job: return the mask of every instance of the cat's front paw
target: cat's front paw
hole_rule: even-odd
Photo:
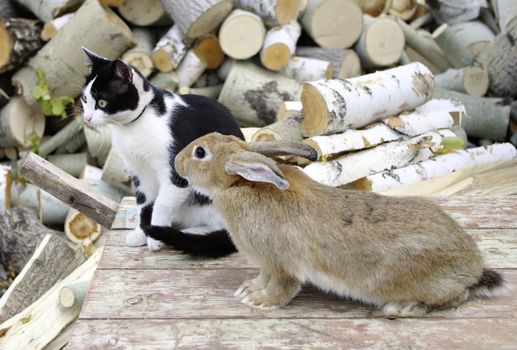
[[[158,240],[156,240],[150,237],[147,237],[147,245],[150,251],[157,251],[161,249],[164,245],[164,243]]]
[[[147,241],[147,237],[144,232],[140,227],[136,227],[136,228],[129,232],[126,237],[126,244],[129,246],[133,247],[137,247],[145,245]]]

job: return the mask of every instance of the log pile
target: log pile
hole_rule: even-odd
[[[324,184],[370,191],[383,191],[516,157],[515,147],[505,142],[517,143],[517,88],[517,9],[514,0],[403,0],[66,0],[42,1],[28,0],[0,1],[0,221],[24,217],[39,233],[29,247],[20,233],[18,242],[0,229],[0,240],[6,249],[24,257],[1,262],[11,266],[13,285],[0,301],[0,309],[8,318],[6,344],[24,344],[26,332],[37,332],[45,345],[77,315],[95,260],[82,261],[103,243],[103,227],[109,228],[122,194],[132,194],[131,180],[119,156],[111,148],[111,135],[106,127],[95,130],[85,127],[75,105],[87,70],[81,45],[109,59],[119,58],[140,70],[154,85],[179,94],[199,94],[218,100],[233,113],[248,141],[256,142],[280,139],[306,142],[317,150],[320,159],[312,163],[293,157],[281,157],[281,161],[297,164],[309,176]],[[45,315],[57,318],[56,328],[46,334],[20,326],[19,319],[34,310],[40,314],[33,327],[44,325]],[[46,276],[39,263],[47,265],[53,276],[35,290],[28,288],[29,297],[20,291],[36,276]],[[71,269],[59,270],[59,263],[44,262],[53,254]],[[20,343],[8,343],[18,336]],[[78,265],[74,272],[56,284]]]

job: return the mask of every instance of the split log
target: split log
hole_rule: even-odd
[[[457,39],[457,41],[469,50],[471,54],[475,56],[485,49],[487,45],[493,41],[495,37],[492,31],[483,23],[479,21],[472,21],[468,22],[460,23],[450,27],[452,31]]]
[[[39,21],[19,18],[9,18],[0,21],[0,73],[16,69],[25,63],[26,60],[41,48],[42,42],[40,37],[41,25]]]
[[[42,40],[47,41],[48,41],[53,38],[62,27],[73,17],[74,13],[69,13],[64,15],[63,15],[52,20],[44,24],[42,31],[40,36]]]
[[[301,141],[302,137],[300,131],[301,123],[303,119],[303,115],[295,115],[282,120],[264,127],[260,129],[252,136],[251,140],[252,142],[271,141],[279,140],[290,141]]]
[[[503,32],[510,28],[513,21],[517,20],[517,2],[513,0],[493,0],[492,2],[495,14],[497,19],[499,23],[500,28]]]
[[[237,120],[246,126],[262,126],[270,124],[275,121],[278,108],[282,101],[299,100],[301,88],[300,84],[294,80],[262,69],[250,63],[235,62],[223,86],[223,88],[219,97],[219,101],[229,109]]]
[[[206,64],[199,58],[193,49],[189,50],[180,64],[176,72],[178,76],[179,82],[180,87],[185,86],[189,87],[193,85],[200,77],[207,68]]]
[[[517,36],[517,21],[512,21],[508,26],[506,31],[502,32],[496,36],[495,40],[491,43],[476,57],[476,61],[486,67],[488,71],[490,79],[490,87],[492,91],[499,96],[508,96],[510,97],[517,96],[517,45],[515,39]]]
[[[351,0],[309,0],[301,21],[304,28],[316,43],[320,46],[327,48],[343,49],[351,47],[357,40],[361,34],[363,29],[363,22],[362,11],[355,1]]]
[[[347,80],[330,80],[304,83],[301,99],[305,116],[302,127],[302,135],[311,136],[341,132],[351,128],[358,128],[390,116],[398,114],[403,111],[413,109],[427,101],[432,97],[434,89],[434,82],[432,74],[426,67],[417,62],[407,65]]]
[[[318,59],[301,57],[292,57],[284,68],[280,72],[281,74],[294,79],[300,82],[309,81],[313,81],[323,79],[330,79],[332,76],[332,65],[330,62]]]
[[[466,106],[466,117],[462,119],[461,126],[469,136],[490,139],[496,141],[504,141],[506,136],[506,131],[508,127],[511,109],[511,105],[504,105],[504,101],[500,98],[487,98],[471,96],[448,90],[436,89],[434,97],[439,98],[456,99],[461,101]]]
[[[90,285],[90,280],[81,282],[62,287],[59,294],[59,300],[61,305],[66,308],[75,308],[76,310],[80,310],[85,298]]]
[[[137,46],[127,51],[122,55],[121,60],[133,66],[141,72],[144,77],[148,77],[152,73],[154,66],[151,56],[156,40],[152,31],[144,28],[133,28],[133,34],[137,42]]]
[[[86,139],[84,131],[84,129],[82,129],[75,135],[66,143],[64,145],[64,149],[69,153],[75,153],[86,144]]]
[[[6,210],[10,208],[11,198],[10,199],[11,194],[12,176],[12,168],[6,165],[0,164],[0,215],[4,214]]]
[[[88,71],[81,45],[101,55],[114,60],[135,43],[131,31],[123,21],[108,8],[104,8],[95,0],[86,0],[80,8],[59,33],[40,50],[34,57],[29,60],[28,65],[20,70],[13,76],[12,81],[16,87],[18,94],[22,95],[30,105],[35,103],[32,92],[38,81],[35,70],[40,67],[45,73],[48,86],[52,96],[66,96],[77,97],[80,91],[77,86],[83,82]]]
[[[406,44],[416,51],[420,55],[424,57],[428,60],[441,71],[445,71],[451,67],[451,65],[446,56],[436,44],[432,38],[426,38],[408,26],[406,23],[399,19],[398,23],[402,30],[405,36]]]
[[[296,50],[296,55],[304,57],[314,58],[331,62],[333,69],[332,78],[345,79],[361,75],[361,62],[359,57],[354,50],[348,49],[328,49],[317,47],[298,47]]]
[[[154,75],[150,80],[150,81],[154,86],[171,91],[171,92],[175,92],[179,84],[179,79],[176,72],[172,71],[166,73],[162,72],[159,72]]]
[[[460,69],[450,69],[445,72],[435,76],[435,80],[436,86],[442,88],[468,94],[474,96],[483,96],[487,93],[489,86],[489,78],[487,70],[480,67],[473,66],[471,67],[467,67]]]
[[[80,250],[71,248],[64,239],[47,229],[44,237],[37,247],[27,263],[0,300],[0,319],[4,321],[22,311],[44,294],[57,282],[66,276],[84,261],[84,256]]]
[[[178,25],[173,25],[167,32],[157,43],[155,48],[153,51],[151,56],[155,66],[162,72],[168,72],[178,67],[187,52],[189,44],[185,36],[181,31]]]
[[[494,163],[499,161],[515,159],[517,156],[517,151],[514,146],[508,143],[489,145],[488,146],[455,151],[447,154],[438,156],[430,160],[398,169],[383,172],[362,178],[346,186],[348,188],[366,191],[373,191],[378,192],[408,184],[415,183],[458,171],[459,170],[486,164]]]
[[[433,37],[442,50],[442,51],[447,53],[447,57],[454,67],[460,68],[472,65],[474,57],[470,51],[465,47],[463,42],[461,42],[460,38],[456,36],[454,31],[446,24],[443,24],[433,32]]]
[[[233,4],[233,0],[195,0],[186,2],[181,0],[161,0],[165,10],[178,26],[181,31],[186,34],[187,38],[194,39],[211,32],[219,26],[232,10]]]
[[[191,88],[183,86],[178,89],[178,93],[183,95],[184,94],[190,94],[199,95],[215,99],[217,99],[219,96],[223,86],[221,83],[220,85],[216,85],[198,88]]]
[[[394,168],[400,168],[412,163],[418,157],[419,159],[430,158],[440,147],[441,140],[445,137],[455,136],[455,134],[448,130],[441,130],[423,134],[408,140],[383,144],[376,147],[365,150],[344,155],[328,162],[315,162],[308,165],[302,170],[314,180],[323,184],[331,186],[341,186],[354,181],[363,177]]]
[[[15,0],[29,10],[37,17],[44,22],[48,22],[55,18],[59,17],[69,12],[72,12],[80,6],[84,0],[53,0],[49,1],[33,0]]]
[[[218,37],[212,34],[207,34],[197,39],[196,43],[194,47],[194,51],[197,57],[203,62],[207,69],[215,69],[219,67],[223,62],[225,57],[220,45]]]
[[[42,349],[49,343],[69,324],[78,316],[79,312],[78,308],[64,309],[58,301],[60,291],[63,287],[91,280],[101,256],[102,249],[97,249],[93,255],[85,262],[78,267],[69,275],[61,281],[56,284],[46,293],[33,303],[26,309],[2,324],[0,331],[3,335],[0,339],[0,347],[7,349],[28,349],[33,348]],[[52,327],[48,328],[49,320],[52,320]],[[28,319],[31,322],[23,322]]]
[[[282,101],[278,109],[276,117],[276,120],[279,121],[283,120],[287,118],[295,115],[302,114],[302,109],[303,107],[301,102],[299,101]]]
[[[110,199],[89,189],[88,185],[74,178],[37,155],[33,154],[29,154],[25,160],[20,171],[21,175],[30,181],[56,196],[67,204],[85,214],[105,227],[110,227],[116,215],[118,204]]]
[[[267,26],[271,27],[285,25],[298,18],[298,16],[300,9],[300,0],[268,0],[264,1],[248,0],[236,0],[236,7],[252,12],[258,15]]]
[[[301,28],[298,22],[294,21],[286,25],[270,29],[266,34],[260,55],[260,59],[263,65],[270,70],[274,70],[277,71],[285,67],[292,55],[294,55],[296,47],[296,43],[301,33]]]
[[[367,68],[384,67],[392,65],[399,61],[405,46],[405,39],[404,34],[396,21],[388,17],[374,18],[368,15],[364,15],[364,29],[355,47],[356,52],[360,56],[363,66]]]
[[[246,59],[250,58],[259,52],[262,47],[264,40],[266,31],[262,20],[256,15],[250,12],[236,9],[224,21],[219,31],[219,38],[221,47],[225,54],[235,59]]]
[[[134,25],[140,26],[163,25],[167,25],[172,23],[171,19],[167,13],[159,0],[148,0],[144,1],[138,0],[124,0],[118,7],[120,15],[129,22]]]
[[[85,135],[89,153],[92,157],[96,158],[103,165],[111,149],[111,132],[109,128],[105,125],[97,129],[93,129],[85,126],[84,131]]]
[[[79,153],[75,154],[66,154],[52,155],[48,157],[48,161],[55,165],[69,174],[75,177],[79,177],[82,170],[87,163],[87,153]]]
[[[427,2],[430,10],[437,22],[451,25],[468,21],[475,19],[479,16],[480,9],[487,6],[486,0],[435,0]]]
[[[82,118],[76,116],[73,120],[57,133],[51,137],[46,141],[42,143],[39,149],[39,155],[43,157],[47,156],[61,146],[65,144],[69,141],[83,129],[84,125]]]
[[[28,105],[22,97],[12,97],[9,102],[0,112],[0,147],[11,147],[16,146],[29,147],[32,145],[29,137],[31,134],[40,137],[43,135],[45,127],[45,118],[40,109],[36,107],[34,108]]]

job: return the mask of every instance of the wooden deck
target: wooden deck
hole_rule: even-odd
[[[443,207],[474,237],[483,252],[487,265],[501,272],[515,290],[502,298],[471,301],[454,310],[432,312],[424,318],[387,320],[376,310],[328,295],[310,287],[304,287],[301,294],[286,308],[269,312],[258,312],[245,307],[232,295],[243,280],[256,274],[256,269],[240,254],[217,260],[192,260],[170,251],[149,252],[147,247],[133,248],[125,246],[126,229],[134,224],[134,212],[130,200],[123,201],[86,300],[67,349],[232,349],[279,348],[302,349],[312,348],[345,349],[353,348],[394,349],[517,349],[517,220],[517,197],[508,196],[496,198],[466,197],[453,197],[434,199]]]

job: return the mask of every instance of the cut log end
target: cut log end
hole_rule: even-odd
[[[160,1],[156,0],[143,1],[137,0],[124,0],[118,7],[120,14],[128,21],[133,24],[140,26],[146,26],[160,24],[164,24],[170,21],[164,10]]]
[[[170,72],[173,68],[172,62],[171,61],[170,56],[167,52],[167,51],[160,49],[156,49],[158,50],[154,50],[151,56],[153,62],[157,69],[161,71],[162,72]]]
[[[218,38],[214,35],[207,35],[207,36],[200,38],[196,43],[194,50],[196,54],[205,65],[207,69],[214,69],[219,67],[223,63],[224,59],[224,53],[221,48]]]
[[[329,120],[327,108],[324,98],[321,95],[317,88],[309,84],[304,84],[302,92],[301,99],[305,116],[311,116],[311,118],[304,118],[301,130],[303,136],[313,136],[321,134],[326,129]]]
[[[140,52],[130,52],[121,57],[124,62],[133,66],[137,69],[146,77],[152,73],[154,65],[152,59],[147,55]]]
[[[201,14],[187,31],[187,37],[192,39],[197,38],[214,30],[228,15],[232,9],[233,5],[233,1],[228,0],[226,1],[221,1],[215,4],[211,7],[205,12]]]
[[[0,23],[0,67],[4,67],[8,62],[9,61],[10,53],[12,49],[12,41],[8,31],[6,27],[3,23]]]
[[[367,178],[368,177],[364,177],[344,185],[339,186],[339,188],[351,190],[356,190],[366,192],[372,192],[372,186],[370,182]]]
[[[300,9],[300,0],[277,0],[275,11],[276,13],[276,17],[278,24],[283,25],[287,24],[293,20],[297,19]]]
[[[364,50],[366,55],[371,62],[371,65],[383,67],[391,65],[397,62],[400,58],[405,46],[405,38],[401,29],[397,23],[389,18],[380,18],[371,24],[367,29],[365,33],[364,44]]]
[[[352,50],[348,50],[348,51],[343,59],[342,63],[337,75],[337,78],[344,79],[355,77],[361,75],[361,62],[359,57],[356,52]]]
[[[464,86],[466,91],[469,95],[476,96],[484,96],[488,90],[490,82],[488,73],[485,69],[478,67],[467,67],[464,71]]]
[[[79,243],[83,242],[85,240],[95,241],[101,233],[101,226],[96,222],[85,215],[73,209],[68,215],[65,221],[65,232],[67,236],[72,242]]]
[[[75,303],[75,297],[74,292],[71,288],[65,287],[64,287],[60,290],[59,297],[60,303],[63,307],[68,308],[72,307]]]
[[[277,43],[271,45],[267,47],[262,50],[260,58],[262,63],[267,69],[277,71],[285,67],[287,64],[291,56],[291,52],[288,46],[282,43]]]
[[[219,32],[219,39],[222,50],[229,56],[235,59],[246,59],[250,58],[259,52],[264,41],[265,33],[265,28],[263,22],[257,15],[241,10],[235,10],[223,23]]]

